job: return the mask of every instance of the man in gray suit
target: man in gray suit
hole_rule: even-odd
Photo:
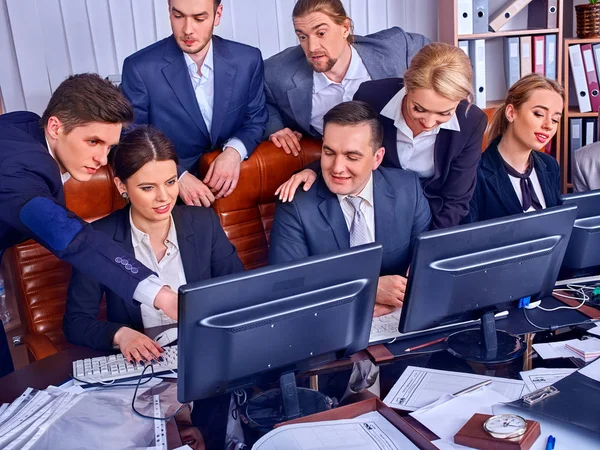
[[[582,192],[592,190],[600,189],[600,142],[596,142],[585,146],[575,151],[573,155],[573,165],[572,172],[573,188],[575,192]]]
[[[269,262],[273,264],[295,260],[377,241],[383,245],[383,255],[374,315],[379,315],[391,312],[402,305],[406,284],[405,275],[410,262],[413,239],[420,233],[429,229],[431,214],[417,174],[400,169],[379,167],[384,155],[382,126],[374,109],[364,102],[351,101],[338,104],[324,116],[324,133],[320,175],[308,191],[298,190],[292,202],[277,204],[270,240]]]
[[[342,102],[351,100],[362,82],[385,78],[402,77],[412,58],[429,40],[422,35],[407,33],[397,27],[366,36],[356,36],[352,34],[352,20],[347,16],[341,0],[298,0],[293,11],[293,24],[301,45],[284,50],[265,61],[265,90],[270,117],[264,136],[284,150],[297,156],[301,148],[299,141],[303,135],[321,138],[323,115],[334,106]]]

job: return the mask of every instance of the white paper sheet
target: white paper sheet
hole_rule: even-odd
[[[565,344],[579,342],[578,338],[566,341],[549,343],[535,344],[533,346],[534,350],[537,352],[542,359],[547,359],[566,358],[575,357],[575,354],[567,349],[566,350]]]
[[[600,325],[596,324],[595,327],[589,330],[587,330],[587,332],[596,336],[600,336]]]
[[[520,372],[521,377],[530,391],[534,391],[553,384],[576,371],[576,369],[552,369],[539,368],[528,371]]]
[[[585,367],[579,370],[580,373],[596,381],[600,382],[600,359],[599,359],[594,362],[589,364]]]
[[[499,393],[511,401],[519,398],[529,392],[523,381],[455,372],[445,371],[409,366],[402,375],[385,398],[383,403],[392,408],[413,411],[436,401],[446,394],[454,394],[464,389],[486,380],[492,380],[491,389]]]
[[[256,450],[332,450],[336,449],[353,450],[414,450],[419,449],[414,444],[378,412],[371,412],[353,419],[297,424],[277,428],[261,438],[251,449]]]
[[[373,318],[372,324],[370,332],[369,343],[379,342],[393,339],[401,335],[398,330],[401,312],[401,308],[391,313]]]

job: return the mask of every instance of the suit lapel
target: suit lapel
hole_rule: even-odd
[[[523,213],[522,206],[516,194],[505,168],[504,169],[503,160],[497,149],[497,145],[491,146],[484,152],[488,156],[483,159],[483,167],[488,175],[486,179],[491,190],[494,191],[509,215]]]
[[[186,279],[186,283],[201,281],[202,267],[198,267],[199,253],[196,240],[194,238],[194,229],[189,219],[184,213],[184,209],[176,206],[173,210],[173,219],[175,223],[179,248]]]
[[[296,87],[287,92],[288,100],[293,113],[299,126],[305,130],[310,130],[311,125],[312,101],[313,77],[313,73],[309,64],[304,64],[293,77],[294,82]]]
[[[393,120],[380,114],[379,118],[384,128],[384,141],[385,151],[386,167],[390,167],[401,168],[398,154],[397,143],[397,133],[398,131]]]
[[[184,58],[183,53],[179,48],[173,36],[167,41],[163,57],[169,64],[162,69],[162,73],[184,109],[203,134],[209,139],[209,134],[197,102],[195,93],[193,89],[189,73]]]
[[[228,109],[235,83],[236,71],[236,67],[229,62],[226,58],[230,54],[218,38],[214,36],[212,41],[214,62],[214,98],[213,115],[211,127],[211,135],[213,148],[216,145],[223,122],[225,114]]]
[[[346,249],[350,247],[349,242],[350,237],[349,233],[338,198],[327,187],[321,175],[319,176],[318,183],[318,195],[321,200],[319,204],[319,209],[324,218],[328,223],[331,228],[336,240],[339,249]]]
[[[373,195],[375,218],[375,240],[382,243],[386,242],[388,238],[393,238],[392,226],[395,213],[395,201],[396,197],[393,190],[387,181],[379,171],[375,170],[373,173]],[[384,245],[384,252],[386,247],[393,248],[393,246]]]
[[[550,174],[547,167],[545,163],[535,150],[533,151],[534,163],[534,169],[538,177],[542,191],[545,201],[547,207],[555,206],[558,202],[558,199],[556,197],[556,191],[551,184]]]

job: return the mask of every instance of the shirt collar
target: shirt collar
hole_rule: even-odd
[[[351,45],[351,59],[350,64],[342,82],[349,80],[363,79],[369,77],[369,74],[360,56],[354,47]],[[313,92],[318,93],[332,84],[339,84],[332,81],[323,73],[313,71]]]
[[[394,120],[394,124],[397,128],[401,128],[401,124],[407,126],[404,117],[403,117],[401,105],[406,93],[406,89],[404,86],[386,105],[381,111],[381,115],[390,119]],[[437,127],[431,132],[438,133],[440,129],[445,129],[460,132],[460,126],[455,113],[454,113],[449,121],[442,124]]]
[[[140,230],[135,225],[132,218],[131,207],[129,210],[129,220],[131,229],[132,243],[133,247],[135,248],[141,245],[145,237],[147,240],[149,245],[149,235],[146,233]],[[172,215],[170,217],[170,224],[168,233],[166,239],[167,242],[171,243],[174,247],[178,249],[178,243],[175,225]]]
[[[373,196],[373,174],[372,172],[367,183],[361,192],[356,196],[361,198],[367,202],[371,207],[374,207]],[[349,195],[337,195],[340,204]]]
[[[65,172],[64,175],[61,171],[61,181],[63,185],[71,178],[71,176],[69,172]],[[53,159],[56,161],[56,159],[52,151],[49,143],[46,137],[45,139],[47,147],[48,150]],[[60,172],[60,167],[59,170]]]
[[[209,47],[206,55],[202,65],[202,69],[208,68],[212,72],[214,69],[214,64],[213,45],[212,38],[209,43]],[[198,69],[197,65],[193,60],[188,53],[183,52],[185,61],[187,66],[190,73],[198,75]],[[202,74],[206,75],[205,71],[201,70]]]

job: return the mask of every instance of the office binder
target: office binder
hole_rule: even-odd
[[[465,54],[469,57],[469,41],[459,41],[458,44],[459,48],[463,50]]]
[[[573,159],[575,151],[582,147],[583,143],[583,122],[582,118],[573,118],[569,120],[569,154],[567,176],[567,181],[571,183],[571,173],[573,165]]]
[[[486,70],[485,47],[485,40],[479,39],[481,40],[475,40],[469,41],[469,51],[473,72],[473,79],[475,94],[475,104],[482,109],[486,107]]]
[[[525,76],[532,72],[532,50],[531,48],[532,44],[532,40],[531,36],[521,36],[520,39],[520,73],[521,77]]]
[[[545,64],[546,70],[545,77],[555,80],[557,79],[556,67],[556,35],[552,34],[550,35],[545,35],[545,40],[546,48],[545,53],[546,59]]]
[[[547,9],[546,13],[547,13],[547,23],[546,27],[550,29],[558,28],[558,0],[547,0],[546,5]]]
[[[543,75],[545,74],[545,40],[543,35],[533,36],[532,50],[533,48],[533,55],[532,59],[533,65],[533,72]]]
[[[472,17],[473,21],[473,34],[483,33],[487,33],[489,24],[488,17],[488,0],[473,0],[473,13]]]
[[[459,35],[473,34],[473,20],[472,16],[473,12],[473,0],[457,0],[457,29]]]
[[[569,54],[570,64],[578,101],[580,112],[588,112],[592,111],[588,90],[586,77],[580,45],[579,44],[569,45]]]
[[[532,0],[511,0],[506,3],[497,11],[491,16],[489,26],[493,31],[497,31],[509,21],[518,13],[528,5]]]
[[[598,121],[596,117],[592,118],[583,118],[583,133],[582,146],[588,145],[597,141],[597,125]]]
[[[510,88],[520,77],[519,37],[508,37],[504,39],[504,65],[507,88]]]
[[[588,90],[591,106],[593,112],[598,112],[600,105],[600,94],[596,69],[591,44],[585,44],[580,46],[585,70]]]
[[[528,28],[541,28],[556,29],[558,25],[558,0],[535,0],[529,5],[528,12]]]
[[[600,44],[594,44],[592,47],[594,58],[596,69],[596,73],[600,75]]]

